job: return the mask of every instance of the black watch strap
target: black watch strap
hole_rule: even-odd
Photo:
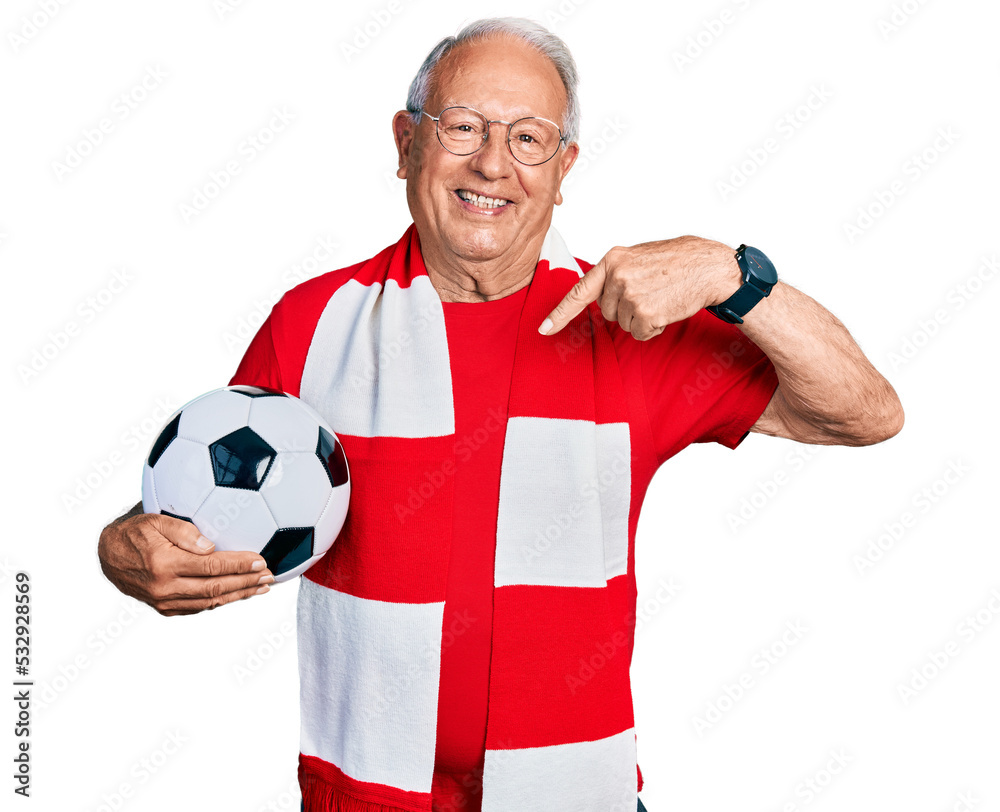
[[[748,246],[741,244],[735,253],[735,257],[742,272],[743,284],[733,295],[720,304],[705,308],[721,319],[730,323],[741,324],[744,316],[762,299],[768,295],[778,278],[773,266],[761,252],[754,248],[749,249],[752,255],[747,257]]]

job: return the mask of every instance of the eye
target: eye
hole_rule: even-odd
[[[456,118],[445,122],[445,130],[450,134],[456,137],[468,137],[481,135],[483,131],[483,127],[481,123],[467,118]]]

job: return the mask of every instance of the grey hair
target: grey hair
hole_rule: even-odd
[[[564,41],[539,24],[524,18],[505,17],[482,19],[469,24],[455,36],[444,37],[430,52],[419,69],[410,86],[407,98],[406,108],[415,122],[419,122],[430,91],[434,70],[442,59],[457,46],[465,42],[487,38],[496,35],[516,37],[526,42],[551,60],[561,79],[566,92],[567,104],[562,127],[567,142],[577,141],[580,116],[578,90],[579,77],[575,62]]]

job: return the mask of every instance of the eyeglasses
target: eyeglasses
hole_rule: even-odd
[[[470,155],[482,148],[489,138],[491,124],[498,123],[508,125],[507,143],[512,156],[520,163],[530,166],[540,165],[551,159],[566,140],[559,127],[552,121],[538,117],[525,117],[512,122],[489,120],[481,113],[471,108],[460,106],[445,108],[437,118],[424,112],[422,114],[435,121],[438,140],[447,151],[457,155]]]

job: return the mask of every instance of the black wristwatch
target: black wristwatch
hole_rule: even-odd
[[[743,318],[762,298],[767,297],[778,280],[776,269],[768,258],[758,249],[741,244],[737,250],[735,257],[742,272],[742,285],[734,294],[721,304],[706,307],[707,310],[726,322],[737,324],[743,323]]]

